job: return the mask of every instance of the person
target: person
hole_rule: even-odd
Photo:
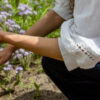
[[[8,60],[9,60],[13,52],[18,49],[21,48],[37,53],[43,56],[44,56],[42,60],[42,65],[46,74],[50,77],[53,81],[63,93],[63,94],[69,98],[69,100],[93,100],[100,99],[100,93],[99,95],[100,85],[100,37],[99,33],[100,34],[99,30],[100,24],[99,20],[100,16],[99,10],[100,6],[100,1],[98,0],[56,0],[56,4],[54,8],[51,10],[41,19],[25,33],[25,35],[14,34],[8,32],[0,31],[0,42],[3,43],[9,43],[9,44],[4,50],[0,52],[0,65],[4,63]],[[60,27],[61,25],[61,37],[57,38],[48,38],[42,37],[48,34],[54,30]],[[74,3],[74,8],[73,8],[72,3],[73,1]]]

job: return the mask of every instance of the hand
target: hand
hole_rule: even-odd
[[[0,43],[4,43],[4,37],[6,34],[6,32],[2,31],[0,31]]]
[[[13,52],[12,48],[8,47],[7,47],[2,50],[4,51],[0,51],[0,65],[1,65],[7,62],[11,57],[13,53]]]

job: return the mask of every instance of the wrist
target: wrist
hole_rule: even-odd
[[[5,32],[4,31],[4,35],[2,37],[2,42],[4,43],[8,43],[9,38],[8,38],[10,34],[11,36],[11,33]],[[9,46],[5,47],[9,50],[14,51],[18,49],[14,46],[15,45],[10,44],[7,45]]]

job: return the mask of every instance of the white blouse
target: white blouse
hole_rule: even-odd
[[[74,0],[75,5],[74,6],[74,11],[72,16],[70,4],[70,0],[56,0],[56,4],[54,8],[53,9],[56,13],[66,20],[62,25],[61,28],[61,37],[58,39],[59,45],[63,59],[64,59],[65,64],[69,71],[73,70],[79,67],[83,69],[87,69],[95,67],[95,66],[100,60],[100,0]],[[73,19],[72,17],[73,15]]]

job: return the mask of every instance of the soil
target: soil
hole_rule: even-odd
[[[7,94],[2,92],[4,91],[0,90],[0,100],[68,100],[68,98],[66,98],[56,86],[44,72],[40,72],[36,69],[38,69],[37,66],[37,65],[33,67],[32,66],[31,71],[29,71],[23,72],[22,80],[23,84],[21,84],[17,86],[16,86],[14,90],[16,90],[11,94]],[[37,83],[37,84],[41,84],[40,89],[40,95],[38,96],[36,96],[37,91],[36,90],[34,86],[32,85],[30,85],[33,81]],[[15,75],[13,71],[12,70],[12,75],[14,78],[14,74]],[[11,87],[13,83],[12,81],[12,84],[8,87]]]

